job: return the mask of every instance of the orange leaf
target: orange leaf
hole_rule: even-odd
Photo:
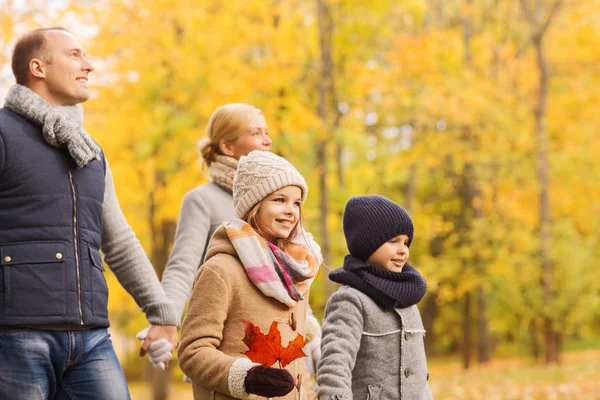
[[[299,333],[285,348],[281,344],[281,335],[278,329],[276,320],[271,325],[268,334],[262,333],[260,329],[249,321],[243,320],[245,335],[242,341],[248,346],[249,350],[244,353],[251,361],[259,363],[267,368],[271,366],[278,360],[282,368],[289,364],[296,359],[307,356],[302,350],[307,341]]]

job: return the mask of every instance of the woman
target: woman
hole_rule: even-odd
[[[260,110],[247,104],[233,103],[218,108],[210,118],[206,131],[207,135],[199,144],[202,162],[208,166],[208,172],[211,182],[194,188],[185,195],[179,216],[173,249],[162,276],[162,285],[169,299],[173,303],[179,322],[191,292],[192,285],[198,269],[203,261],[208,242],[217,227],[234,216],[232,189],[233,178],[239,159],[254,150],[269,151],[273,142],[268,135],[268,127]]]
[[[239,158],[254,150],[270,151],[272,141],[268,134],[268,127],[261,111],[251,105],[239,103],[231,103],[217,108],[209,119],[206,131],[206,137],[199,141],[198,146],[202,164],[207,166],[211,182],[199,186],[189,191],[184,197],[179,216],[173,248],[162,276],[162,286],[177,315],[177,321],[181,321],[185,306],[190,296],[193,282],[199,267],[203,261],[207,245],[216,228],[227,220],[231,220],[234,216],[232,189],[233,178]],[[149,350],[149,359],[158,368],[165,369],[165,363],[172,358],[172,347],[164,341],[155,341]],[[138,339],[143,340],[148,332],[148,327],[137,334]]]

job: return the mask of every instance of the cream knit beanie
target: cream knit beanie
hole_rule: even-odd
[[[240,158],[234,177],[233,186],[233,201],[237,218],[243,219],[250,210],[267,196],[276,191],[284,187],[292,185],[300,187],[302,194],[302,203],[306,199],[308,191],[306,181],[293,165],[283,158],[267,151],[260,151],[256,150]]]

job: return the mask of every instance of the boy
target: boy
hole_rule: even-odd
[[[322,356],[317,375],[318,398],[342,400],[361,399],[406,399],[431,400],[432,395],[427,382],[429,378],[423,340],[425,332],[417,305],[426,292],[426,283],[423,277],[407,262],[414,229],[411,218],[403,208],[383,196],[355,196],[349,200],[344,213],[343,228],[350,254],[345,257],[343,267],[330,273],[330,279],[343,285],[328,301],[325,318],[322,329]]]

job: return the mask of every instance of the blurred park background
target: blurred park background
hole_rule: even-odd
[[[308,226],[323,247],[325,262],[310,302],[319,318],[329,295],[336,289],[327,279],[328,270],[339,267],[346,252],[340,219],[346,201],[352,195],[380,193],[407,207],[417,226],[410,261],[428,281],[428,293],[420,305],[426,329],[432,388],[436,399],[600,399],[600,96],[600,0],[125,0],[0,0],[0,103],[11,83],[10,54],[16,38],[33,27],[61,25],[77,35],[96,69],[90,79],[91,97],[85,106],[87,130],[99,141],[111,163],[121,206],[160,275],[168,258],[181,201],[186,191],[205,182],[195,147],[214,108],[229,102],[247,102],[262,109],[274,141],[273,150],[293,162],[309,181],[310,193],[304,210]],[[111,332],[135,399],[191,399],[191,389],[173,361],[167,374],[154,371],[146,359],[139,359],[135,333],[146,326],[145,318],[109,272]]]

